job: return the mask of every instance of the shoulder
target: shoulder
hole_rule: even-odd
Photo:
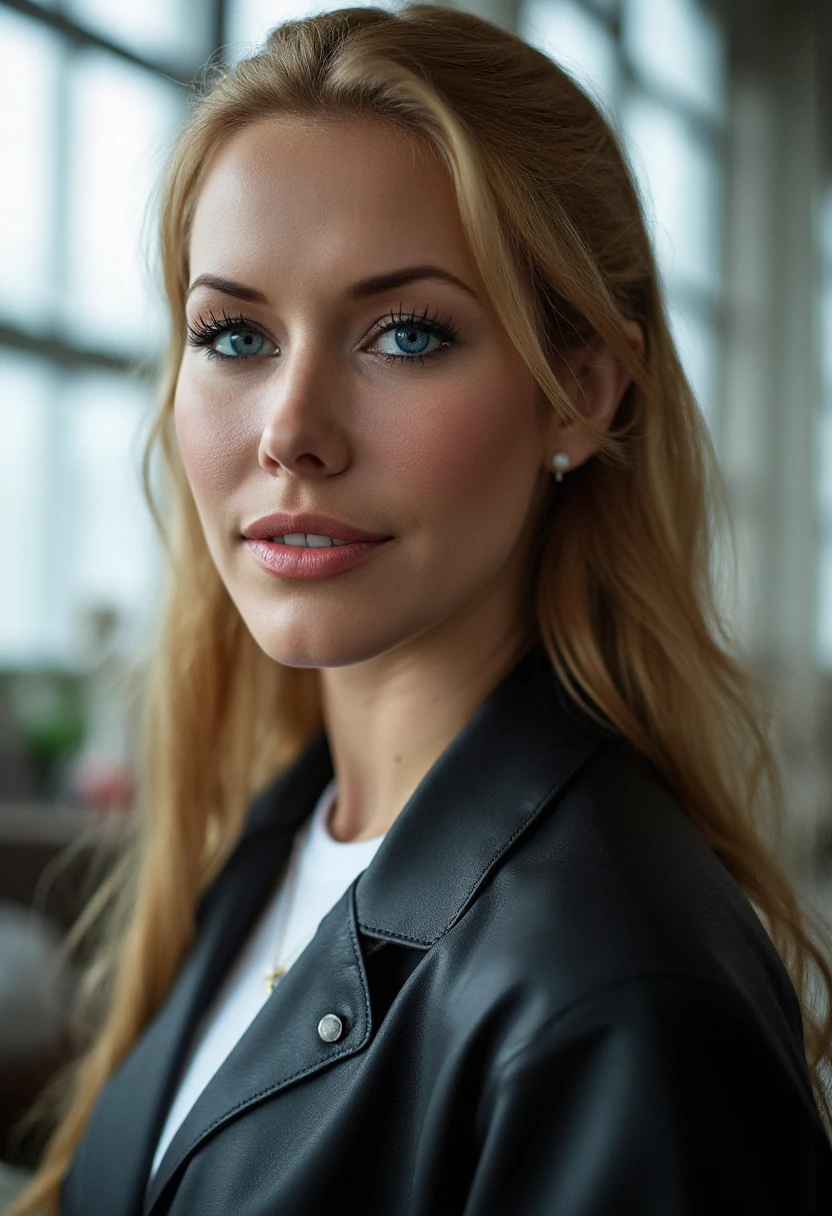
[[[700,989],[710,1010],[720,995],[763,1023],[772,1040],[785,1045],[805,1081],[800,1005],[786,970],[749,900],[687,815],[678,798],[651,765],[623,740],[605,742],[571,785],[509,851],[459,925],[454,953],[465,954],[459,981],[474,973],[481,1000],[501,1005],[513,997],[518,1014],[513,1036],[518,1042],[544,1024],[553,1025],[569,1010],[584,1008],[602,992],[625,994],[664,992],[666,980],[675,994]]]
[[[485,1147],[472,1191],[471,1212],[526,1211],[552,1210],[712,1212],[716,1194],[719,1210],[810,1213],[823,1211],[832,1192],[832,1150],[810,1095],[780,1067],[761,1028],[753,1022],[737,992],[722,984],[701,979],[651,976],[626,978],[554,1015],[499,1055],[483,1089],[477,1113],[478,1136]]]

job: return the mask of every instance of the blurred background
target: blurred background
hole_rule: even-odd
[[[338,5],[287,0],[0,0],[0,104],[6,117],[0,167],[0,966],[0,1159],[23,1167],[32,1162],[7,1132],[66,1051],[61,1017],[74,981],[57,947],[89,890],[85,862],[93,841],[129,825],[134,772],[131,680],[159,589],[161,555],[140,488],[140,450],[154,397],[153,375],[166,336],[154,245],[152,191],[172,139],[186,115],[189,87],[210,55],[231,62],[251,52],[273,23]],[[463,6],[519,34],[557,60],[590,91],[618,129],[645,197],[679,348],[714,439],[730,495],[738,557],[735,586],[724,582],[724,605],[747,661],[771,690],[789,803],[788,862],[806,898],[832,918],[832,234],[832,0],[481,0]]]

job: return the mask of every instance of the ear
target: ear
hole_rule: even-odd
[[[569,359],[569,367],[564,386],[574,406],[588,419],[606,431],[611,426],[619,404],[632,378],[606,341],[597,335],[591,342],[577,349]],[[592,455],[597,445],[581,435],[572,422],[564,422],[552,414],[545,429],[542,462],[550,472],[553,453],[564,450],[570,457],[570,471],[578,467]],[[634,321],[626,321],[625,326],[631,343],[643,358],[645,348],[644,336],[640,325]]]

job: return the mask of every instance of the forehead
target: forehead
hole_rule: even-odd
[[[435,154],[420,141],[381,122],[357,118],[314,122],[289,117],[257,121],[237,133],[215,154],[197,198],[190,244],[191,276],[205,271],[232,274],[253,283],[273,273],[284,283],[355,277],[412,263],[432,261],[477,283],[477,276],[464,233],[450,176]]]

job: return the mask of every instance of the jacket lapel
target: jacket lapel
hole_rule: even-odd
[[[431,945],[461,917],[492,870],[597,750],[600,740],[614,737],[629,747],[620,735],[589,718],[567,695],[558,680],[542,641],[534,644],[472,716],[444,753],[438,758],[399,815],[357,886],[357,908],[360,931],[370,936],[425,946]]]
[[[371,1035],[369,995],[353,907],[354,883],[323,919],[314,938],[291,967],[194,1104],[169,1145],[148,1194],[145,1212],[152,1213],[169,1185],[175,1185],[177,1173],[204,1139],[250,1106],[362,1049]],[[328,1014],[336,1014],[344,1029],[336,1042],[324,1042],[318,1031],[319,1021]]]

